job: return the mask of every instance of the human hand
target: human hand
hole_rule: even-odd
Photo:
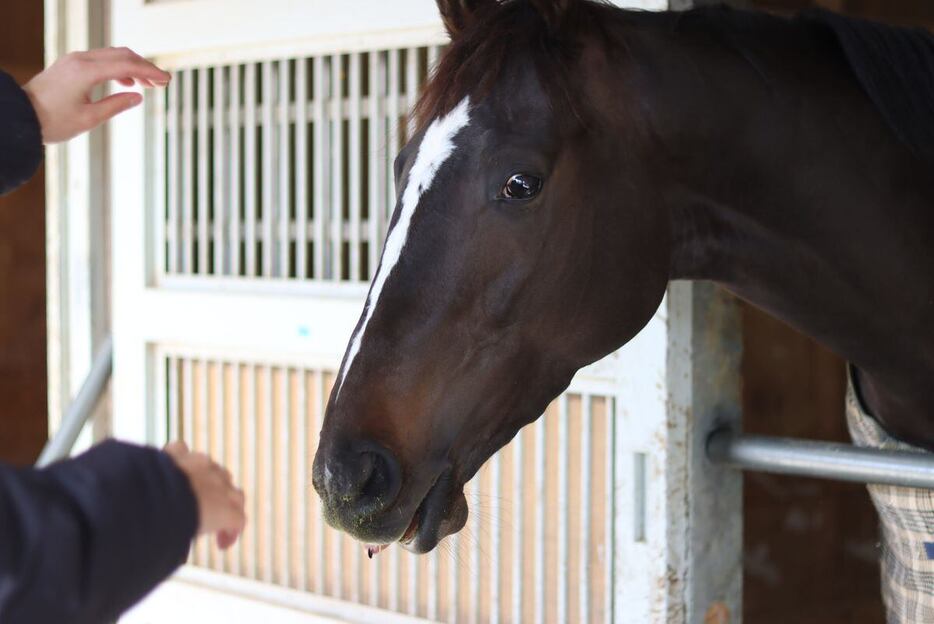
[[[146,87],[165,86],[172,76],[127,48],[107,48],[69,54],[61,58],[31,80],[23,87],[32,102],[41,126],[44,143],[49,144],[65,141],[94,128],[142,102],[142,95],[134,92],[116,93],[95,102],[90,99],[93,87],[114,79],[127,88],[137,84]]]
[[[200,524],[198,534],[216,534],[216,541],[219,548],[226,549],[233,545],[245,527],[246,519],[244,507],[245,501],[243,492],[234,486],[229,472],[202,453],[191,452],[183,442],[172,442],[165,447],[165,451],[188,478],[198,504]]]

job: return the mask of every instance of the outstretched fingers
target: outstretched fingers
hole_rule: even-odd
[[[170,74],[128,48],[103,48],[82,53],[82,59],[94,63],[93,75],[96,83],[112,80],[117,80],[122,86],[132,86],[137,83],[147,87],[164,86],[172,79]]]

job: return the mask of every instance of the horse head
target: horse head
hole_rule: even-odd
[[[462,488],[488,458],[537,417],[567,387],[576,371],[622,346],[653,316],[667,288],[669,261],[667,213],[654,209],[653,160],[645,156],[650,137],[638,120],[637,97],[621,102],[605,82],[626,80],[627,72],[609,52],[607,20],[620,20],[616,10],[588,0],[438,0],[440,11],[452,40],[419,104],[419,129],[395,160],[395,179],[398,196],[381,260],[330,397],[313,472],[314,485],[323,501],[327,522],[364,542],[381,545],[399,541],[412,552],[427,552],[464,525],[468,511]]]

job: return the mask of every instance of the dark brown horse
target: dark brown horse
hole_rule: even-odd
[[[656,312],[670,279],[713,280],[820,341],[854,364],[865,402],[890,434],[934,450],[934,180],[930,167],[888,124],[861,86],[831,32],[818,22],[717,9],[684,14],[629,12],[586,0],[438,0],[452,42],[419,105],[420,129],[395,161],[398,201],[383,257],[330,399],[313,473],[330,524],[377,546],[399,541],[415,552],[426,552],[464,525],[468,509],[461,489],[486,459],[542,413],[580,368],[623,346]]]

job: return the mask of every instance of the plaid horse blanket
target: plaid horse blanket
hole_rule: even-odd
[[[934,491],[923,489],[882,485],[869,485],[868,489],[879,516],[882,539],[881,566],[881,583],[888,624],[918,624],[934,622]],[[892,438],[861,405],[850,376],[846,399],[846,408],[848,427],[854,443],[858,446],[887,450],[903,450],[919,452],[923,450]]]

